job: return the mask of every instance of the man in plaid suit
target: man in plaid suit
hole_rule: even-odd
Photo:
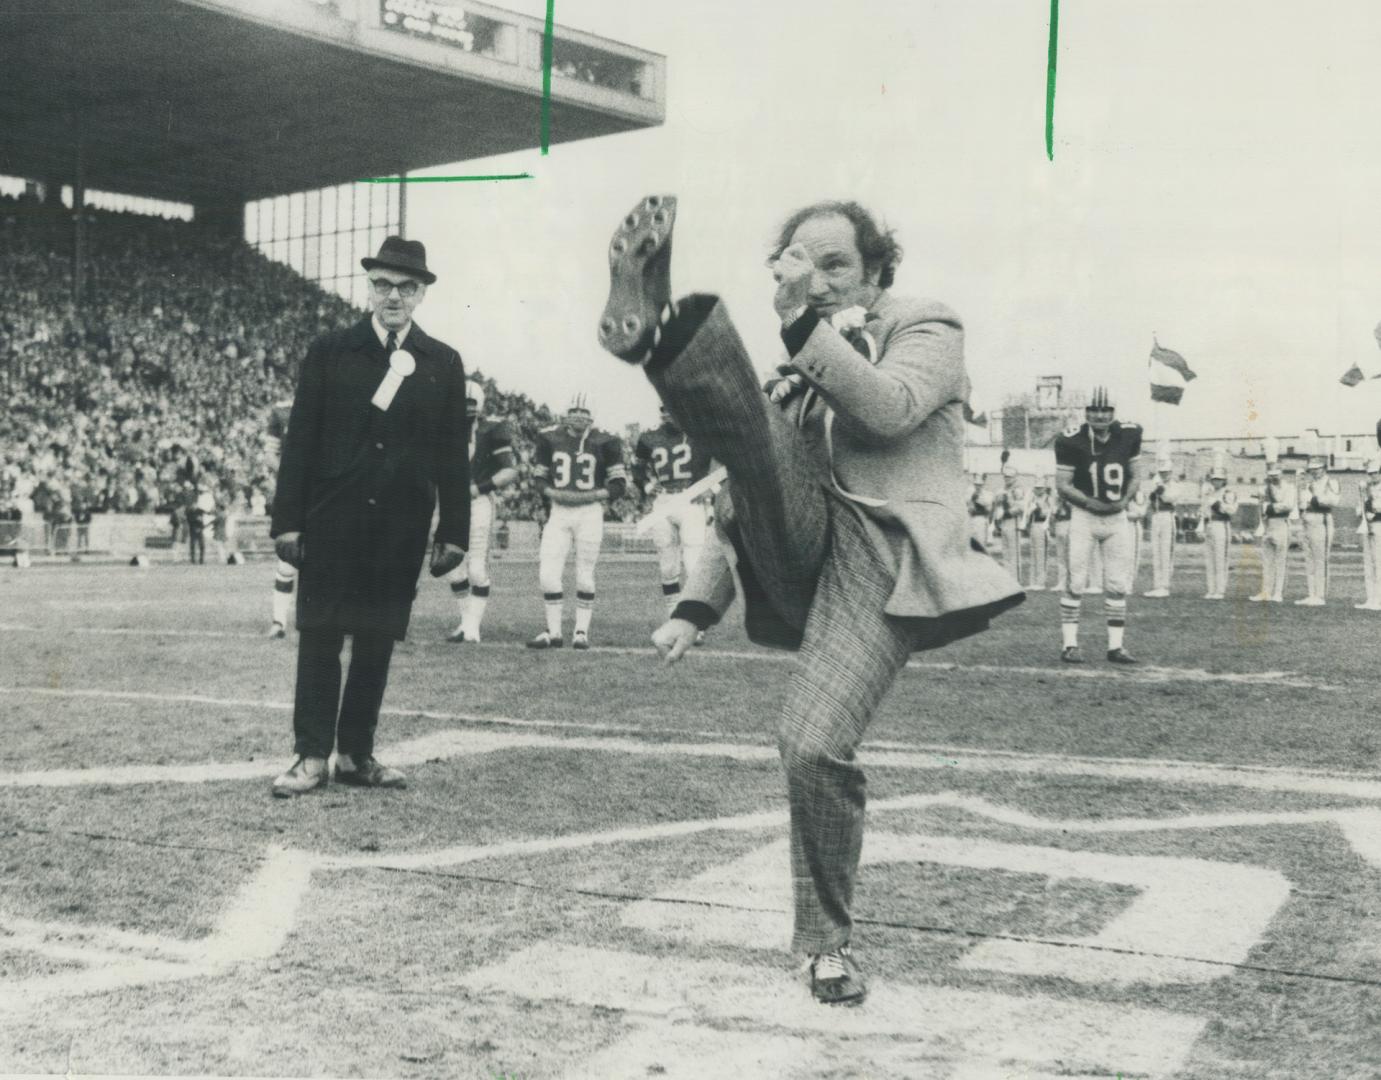
[[[854,752],[879,704],[912,650],[934,648],[986,628],[991,617],[1024,599],[1017,582],[968,538],[962,407],[968,395],[959,319],[942,304],[898,298],[887,291],[901,254],[896,242],[856,203],[824,202],[799,210],[784,225],[772,262],[784,343],[791,358],[764,393],[722,301],[698,294],[671,305],[670,241],[676,198],[651,195],[627,215],[610,244],[611,296],[599,329],[604,347],[643,368],[679,426],[708,454],[727,465],[730,479],[717,516],[724,543],[709,545],[689,578],[680,605],[652,639],[667,663],[680,659],[700,631],[722,618],[736,592],[728,555],[735,555],[748,635],[754,642],[799,650],[780,723],[779,742],[789,793],[795,913],[793,949],[809,954],[813,994],[825,1004],[861,1002],[866,984],[850,949],[852,893],[862,844],[865,781]]]

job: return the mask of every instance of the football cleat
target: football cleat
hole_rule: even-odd
[[[582,651],[590,649],[590,643],[588,638],[588,634],[584,631],[575,631],[573,635],[572,646],[573,649]]]
[[[1107,655],[1107,659],[1109,663],[1128,665],[1140,663],[1122,648],[1117,648],[1108,650]]]
[[[564,645],[562,637],[552,637],[547,631],[543,631],[525,644],[528,649],[541,650],[560,648]]]
[[[599,324],[598,335],[600,343],[606,350],[631,363],[643,363],[654,344],[662,313],[671,302],[670,248],[677,207],[676,196],[652,195],[640,201],[623,219],[611,240],[608,252],[611,281],[610,294]]]
[[[1063,649],[1061,656],[1062,662],[1070,664],[1083,664],[1084,660],[1078,646],[1068,646]]]
[[[703,630],[698,630],[693,641],[694,646],[699,647],[704,646],[706,639],[706,632]]]
[[[452,632],[447,635],[446,640],[453,643],[480,643],[480,637],[478,633],[467,632],[462,626],[458,626]]]
[[[285,627],[281,622],[274,621],[266,636],[270,639],[284,639],[286,635]]]
[[[1263,593],[1259,593],[1254,595],[1253,595],[1248,598],[1249,602],[1268,602],[1272,597]]]

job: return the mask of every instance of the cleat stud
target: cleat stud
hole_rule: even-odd
[[[624,219],[624,224],[627,229],[633,229],[638,226],[640,219],[636,213],[631,213]]]
[[[630,334],[635,333],[641,328],[641,320],[636,316],[631,315],[624,318],[622,326],[625,332]]]

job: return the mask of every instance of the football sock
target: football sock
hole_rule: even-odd
[[[276,572],[272,602],[272,622],[287,626],[292,604],[295,577],[288,577]]]
[[[554,639],[561,638],[562,632],[563,592],[544,593],[544,602],[547,632]]]
[[[1127,606],[1125,599],[1119,599],[1105,598],[1105,611],[1107,624],[1108,646],[1110,650],[1122,648]]]
[[[490,586],[473,585],[468,602],[462,605],[462,624],[467,632],[478,635],[481,623],[483,619],[490,591]]]
[[[1063,596],[1060,601],[1061,629],[1064,648],[1076,647],[1078,643],[1078,634],[1081,602],[1077,598],[1072,600]]]
[[[679,580],[669,582],[663,581],[662,586],[662,591],[667,612],[669,618],[679,602],[681,588]]]
[[[463,621],[467,608],[467,603],[470,593],[470,585],[468,577],[450,582],[450,587],[452,595],[456,602]]]
[[[594,598],[594,592],[577,591],[577,595],[575,619],[575,631],[588,633],[592,619]]]

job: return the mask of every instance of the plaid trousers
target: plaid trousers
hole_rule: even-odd
[[[863,839],[866,782],[855,752],[878,706],[915,645],[915,622],[883,614],[893,581],[854,510],[827,490],[823,441],[811,439],[811,425],[795,422],[798,405],[785,412],[767,401],[745,349],[722,304],[712,297],[696,296],[683,301],[648,366],[648,376],[671,413],[695,444],[728,468],[736,546],[781,622],[800,634],[799,661],[794,665],[780,718],[778,743],[788,788],[794,906],[793,950],[822,953],[850,941],[852,929],[850,910]]]

